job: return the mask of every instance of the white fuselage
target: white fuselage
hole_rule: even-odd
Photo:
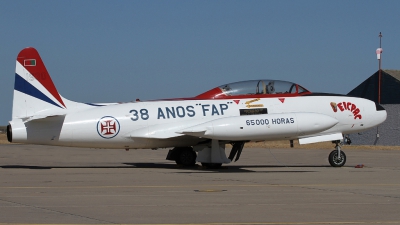
[[[236,126],[256,132],[261,135],[250,135],[242,140],[248,141],[294,139],[310,136],[338,133],[346,134],[359,132],[368,129],[381,123],[386,119],[386,110],[377,111],[374,102],[361,98],[342,96],[300,96],[302,97],[233,99],[213,100],[173,100],[126,103],[102,106],[94,106],[79,110],[67,110],[65,116],[57,116],[25,122],[26,135],[17,131],[13,134],[14,142],[20,142],[51,145],[99,148],[116,148],[121,149],[179,147],[177,146],[193,146],[205,140],[204,138],[224,140],[223,135],[214,138],[199,134],[192,135],[182,132],[189,128],[222,118],[232,117],[237,119],[226,120],[224,126]],[[305,122],[311,124],[314,119],[313,113],[322,114],[338,120],[334,125],[317,133],[287,132],[294,123],[300,130],[300,122],[306,128]],[[257,114],[254,121],[248,119],[252,116],[241,115],[240,111],[251,109],[256,112],[258,108],[267,109],[267,114]],[[262,129],[269,127],[272,131],[263,135],[252,126]],[[290,113],[309,113],[295,119]],[[283,135],[271,135],[274,131]],[[263,116],[268,119],[261,122]],[[226,137],[226,141],[234,140]],[[235,134],[234,130],[228,131]]]

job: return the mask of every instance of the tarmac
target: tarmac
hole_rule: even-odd
[[[256,224],[400,224],[400,150],[344,150],[347,155],[347,164],[341,168],[330,167],[327,158],[330,150],[244,148],[240,161],[212,170],[197,166],[189,168],[180,167],[165,159],[168,150],[123,150],[89,149],[26,145],[0,145],[0,224],[209,224],[217,225]]]

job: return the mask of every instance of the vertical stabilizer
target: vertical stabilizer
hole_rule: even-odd
[[[16,61],[15,82],[14,91],[12,118],[19,118],[23,119],[35,116],[42,116],[54,114],[59,114],[67,108],[62,98],[58,92],[41,58],[39,54],[35,48],[29,47],[22,50],[19,54]]]

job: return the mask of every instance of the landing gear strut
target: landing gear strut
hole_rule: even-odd
[[[232,162],[236,154],[235,162],[239,159],[245,143],[244,141],[239,141],[241,142],[233,142],[232,145],[233,146],[229,156],[228,158],[229,158]]]
[[[351,145],[352,142],[349,136],[348,135],[344,137],[344,141],[347,145]]]
[[[340,141],[335,141],[334,143],[336,144],[335,149],[330,153],[328,158],[329,162],[332,167],[341,167],[345,165],[346,161],[346,156],[344,152],[342,151],[341,150],[341,145]]]

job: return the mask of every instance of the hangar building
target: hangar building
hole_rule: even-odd
[[[400,146],[400,70],[381,70],[381,86],[380,103],[386,110],[388,115],[386,121],[378,127],[358,134],[351,134],[350,137],[352,144],[359,145],[377,145],[396,146]],[[379,76],[379,70],[372,75],[359,85],[348,93],[347,95],[365,98],[373,101],[378,102]]]

